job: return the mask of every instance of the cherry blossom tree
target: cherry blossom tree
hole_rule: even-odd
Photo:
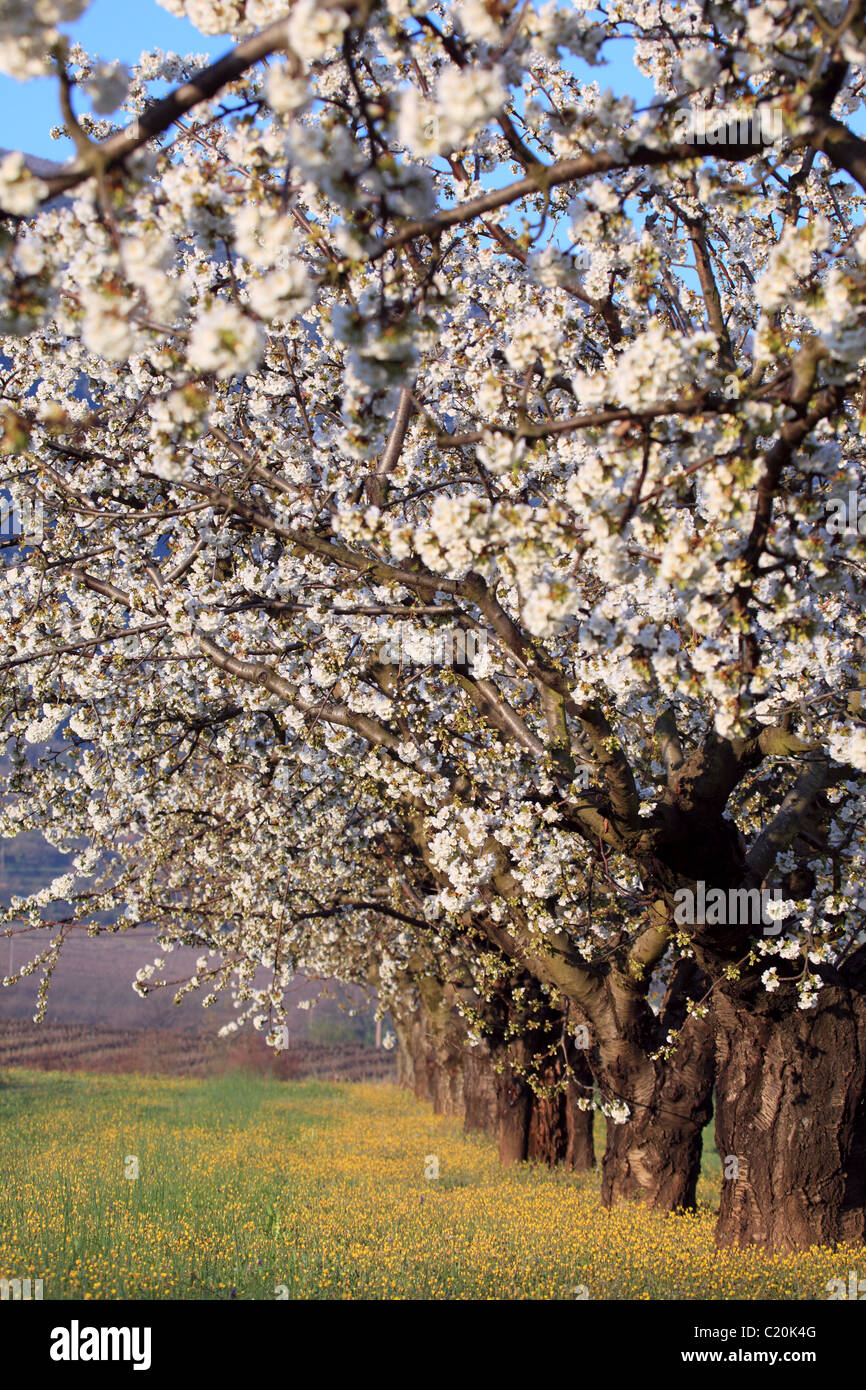
[[[52,72],[75,162],[49,175],[14,153],[1,162],[4,489],[42,516],[40,534],[8,544],[2,600],[0,687],[12,771],[0,834],[35,828],[74,856],[72,872],[5,916],[31,930],[60,899],[51,945],[32,962],[48,979],[68,931],[158,925],[165,950],[139,989],[171,976],[165,958],[174,942],[201,944],[200,973],[177,991],[233,989],[238,1009],[278,1040],[290,975],[298,966],[376,984],[405,1037],[399,1002],[464,1031],[469,1074],[507,1077],[517,1140],[498,1115],[504,1157],[525,1157],[531,1075],[550,1151],[555,1096],[582,1085],[609,1117],[602,1195],[670,1208],[691,1203],[715,1081],[717,1144],[726,1163],[718,1239],[783,1247],[866,1235],[866,936],[863,932],[863,583],[866,143],[857,135],[866,47],[860,3],[566,3],[172,0],[166,7],[235,45],[214,65],[152,52],[131,69],[93,60],[56,28],[83,11],[83,0],[3,7],[0,68],[21,79]],[[624,40],[657,93],[646,110],[589,77]]]

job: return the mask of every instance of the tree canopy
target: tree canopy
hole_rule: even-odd
[[[52,943],[32,964],[48,978],[68,931],[158,926],[162,954],[138,989],[169,979],[172,943],[202,944],[199,974],[178,991],[233,989],[239,1008],[278,1041],[285,987],[298,967],[394,990],[409,970],[455,983],[472,1038],[483,1032],[484,1003],[505,980],[519,1002],[530,978],[575,1028],[590,1025],[600,1104],[625,1126],[663,1090],[684,1038],[722,996],[753,1015],[813,1016],[863,959],[863,587],[866,144],[859,135],[866,39],[860,4],[531,4],[469,0],[449,4],[167,0],[165,7],[235,45],[208,68],[174,54],[146,53],[132,70],[92,59],[56,29],[85,5],[6,6],[0,25],[0,68],[21,79],[52,72],[77,160],[50,173],[13,154],[1,161],[3,487],[42,530],[7,542],[0,609],[0,696],[11,769],[0,834],[36,829],[73,855],[70,873],[4,915],[15,931],[54,922]],[[674,914],[676,894],[703,884],[724,892],[776,887],[769,923],[722,910],[690,922]],[[657,94],[646,108],[604,86],[606,57],[625,40]]]

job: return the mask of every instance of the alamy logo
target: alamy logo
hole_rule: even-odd
[[[55,1327],[51,1333],[50,1358],[54,1361],[132,1361],[134,1370],[149,1370],[151,1363],[151,1348],[152,1330],[148,1327],[80,1327],[78,1320],[73,1319],[69,1327]]]
[[[674,121],[673,137],[676,142],[701,145],[753,145],[772,144],[781,139],[784,133],[784,123],[782,111],[778,106],[766,105],[750,113],[700,109],[677,112]]]
[[[855,491],[850,491],[846,499],[835,497],[829,499],[828,503],[831,513],[827,521],[827,530],[832,534],[844,533],[858,535],[866,535],[866,505],[859,503],[859,494]]]
[[[31,542],[40,543],[43,537],[43,509],[41,501],[14,502],[0,501],[0,538],[19,541],[21,543]]]
[[[32,1280],[28,1277],[23,1279],[17,1278],[0,1278],[0,1301],[26,1301],[43,1299],[43,1279]]]
[[[379,660],[384,664],[403,666],[411,665],[453,667],[472,663],[487,651],[487,633],[483,630],[444,626],[425,631],[414,629],[405,624],[399,624],[396,631],[379,648]]]
[[[762,926],[764,936],[777,935],[781,930],[781,921],[770,910],[770,904],[783,901],[782,889],[732,889],[708,888],[704,880],[696,882],[696,891],[686,888],[678,889],[674,896],[674,920],[675,924],[738,925]]]
[[[858,1271],[852,1269],[848,1271],[847,1287],[844,1277],[835,1278],[828,1281],[826,1287],[830,1301],[847,1300],[866,1300],[866,1279],[859,1279]]]

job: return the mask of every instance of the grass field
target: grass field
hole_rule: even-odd
[[[463,1135],[459,1121],[434,1116],[411,1096],[388,1086],[284,1083],[235,1075],[204,1081],[10,1070],[0,1090],[0,1277],[43,1278],[45,1299],[504,1298],[575,1299],[826,1298],[826,1281],[866,1265],[866,1249],[768,1257],[756,1252],[716,1252],[712,1240],[718,1162],[712,1154],[701,1187],[698,1214],[663,1218],[635,1208],[608,1213],[599,1205],[597,1177],[566,1175],[524,1165],[503,1172],[488,1139]],[[439,1179],[425,1178],[431,1156],[438,1158]]]

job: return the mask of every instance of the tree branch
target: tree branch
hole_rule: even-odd
[[[810,761],[804,768],[784,799],[775,817],[758,836],[746,858],[747,880],[750,886],[760,886],[771,870],[778,856],[792,843],[818,795],[826,786],[832,773],[831,763],[824,755]]]

